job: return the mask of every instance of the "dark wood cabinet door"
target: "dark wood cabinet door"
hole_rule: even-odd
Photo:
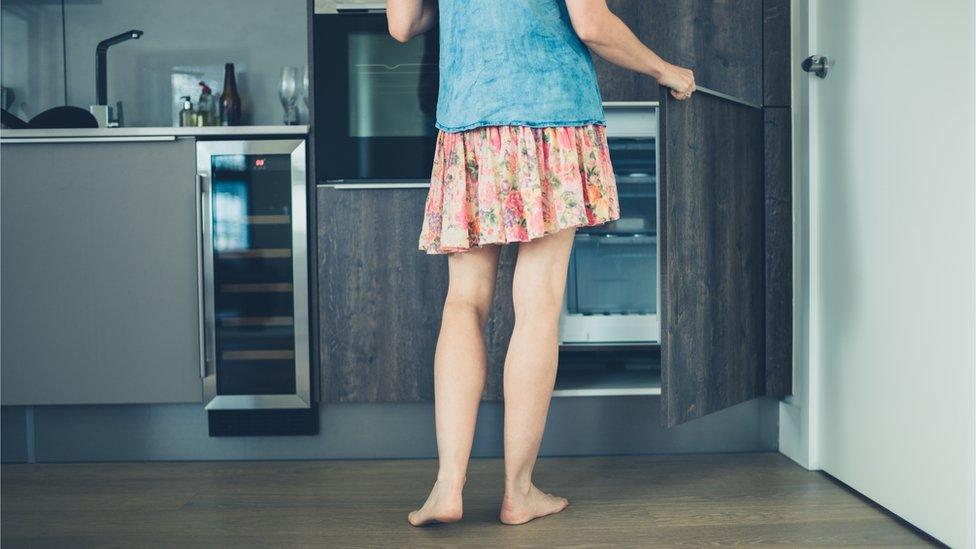
[[[609,8],[629,26],[643,43],[670,62],[693,69],[700,84],[758,104],[763,101],[763,0],[608,0]],[[651,77],[614,66],[594,54],[594,61],[604,101],[643,101],[660,99],[658,86]]]
[[[614,65],[593,53],[592,56],[603,101],[656,101],[658,97],[658,84],[649,76]],[[653,49],[646,36],[650,23],[649,19],[654,6],[659,0],[608,0],[608,7],[640,38]]]
[[[766,328],[765,371],[765,393],[773,397],[792,394],[793,322],[793,296],[792,167],[791,110],[787,108],[766,108],[764,113],[765,123],[764,135],[765,151],[765,321]]]
[[[427,255],[417,249],[427,189],[338,189],[321,186],[317,191],[319,378],[323,402],[384,402],[427,401],[433,399],[433,361],[443,305],[448,285],[447,255]],[[485,331],[488,360],[485,400],[501,400],[503,362],[514,323],[511,287],[517,247],[505,246],[501,252],[494,300]]]
[[[763,105],[769,107],[789,107],[791,103],[791,0],[763,0]]]
[[[325,402],[367,402],[424,401],[433,399],[433,357],[448,280],[446,255],[426,255],[417,248],[427,190],[423,188],[338,190],[329,186],[317,189],[317,203],[319,354],[321,396]]]
[[[487,362],[486,384],[483,396],[484,400],[503,400],[503,376],[504,362],[515,321],[512,288],[518,245],[512,244],[501,247],[493,301],[485,331]]]
[[[662,419],[669,427],[762,395],[765,391],[764,201],[763,110],[700,92],[689,101],[677,101],[662,93],[659,178],[662,326]]]

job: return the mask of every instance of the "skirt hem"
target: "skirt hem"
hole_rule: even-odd
[[[479,241],[466,247],[456,246],[448,246],[444,247],[440,246],[420,246],[418,250],[426,252],[429,255],[447,255],[455,253],[462,253],[487,246],[494,245],[502,246],[507,244],[528,242],[558,233],[563,230],[573,228],[573,229],[594,227],[615,221],[619,219],[619,215],[603,220],[598,220],[593,222],[585,221],[557,226],[553,229],[546,230],[541,233],[529,234],[512,238],[499,239],[488,241]]]

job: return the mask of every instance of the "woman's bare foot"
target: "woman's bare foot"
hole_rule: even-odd
[[[517,525],[526,523],[534,519],[557,513],[565,509],[569,503],[567,499],[542,492],[532,484],[527,493],[506,493],[504,497],[500,517],[501,522],[511,525]]]
[[[440,480],[436,481],[428,498],[421,508],[408,514],[408,522],[414,526],[422,526],[439,523],[449,523],[461,520],[463,512],[462,493],[464,480],[455,483]]]

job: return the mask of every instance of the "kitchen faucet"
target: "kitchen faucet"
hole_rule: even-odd
[[[132,29],[101,41],[96,48],[96,104],[90,107],[90,111],[98,121],[99,127],[117,127],[123,124],[122,102],[118,100],[114,113],[112,107],[108,106],[107,93],[107,51],[110,46],[132,39],[139,39],[143,34],[142,30]]]

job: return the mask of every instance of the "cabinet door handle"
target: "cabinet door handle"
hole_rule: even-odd
[[[209,365],[213,363],[213,359],[215,355],[214,344],[214,328],[212,324],[214,320],[208,301],[211,295],[206,286],[212,283],[211,271],[209,267],[212,256],[212,250],[208,244],[210,240],[206,232],[210,226],[209,219],[205,220],[210,214],[210,201],[209,176],[204,173],[198,173],[196,177],[196,211],[198,266],[198,300],[200,331],[200,378],[206,378]]]
[[[4,138],[0,139],[3,144],[41,144],[64,143],[96,143],[119,142],[157,142],[176,141],[176,135],[169,135],[167,136],[115,136],[93,137],[57,137],[31,138],[27,137],[23,138]]]
[[[763,107],[756,103],[751,102],[738,97],[714,90],[700,85],[696,85],[696,92],[699,92],[707,94],[752,108],[760,109]]]
[[[822,79],[825,79],[833,65],[833,61],[826,56],[820,55],[811,55],[802,62],[801,67],[805,72],[811,73]]]
[[[429,188],[431,182],[427,181],[417,181],[413,182],[377,182],[355,183],[326,183],[318,184],[317,187],[322,188],[331,188],[337,190],[372,190],[395,189]]]

